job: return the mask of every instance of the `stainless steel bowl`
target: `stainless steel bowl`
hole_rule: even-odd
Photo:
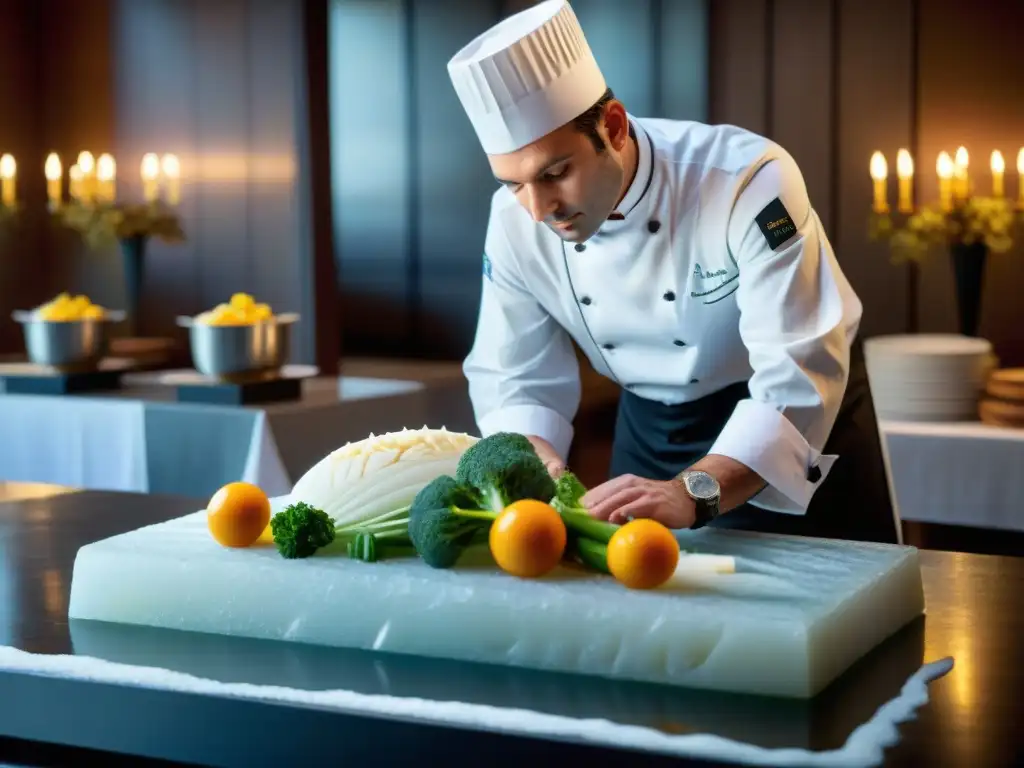
[[[298,314],[281,314],[269,320],[243,325],[211,325],[197,321],[190,317],[177,317],[178,325],[189,328],[191,354],[196,370],[207,376],[218,378],[232,378],[250,374],[271,372],[284,366],[289,359],[292,327],[299,319]]]
[[[102,318],[67,321],[51,321],[39,319],[32,311],[15,311],[11,317],[22,325],[27,355],[32,363],[62,369],[87,370],[97,366],[109,350],[109,328],[112,323],[123,321],[126,313],[118,311],[108,311],[106,317]]]

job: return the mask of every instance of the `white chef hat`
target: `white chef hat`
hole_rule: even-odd
[[[518,150],[566,124],[595,104],[605,92],[606,84],[573,10],[566,0],[547,0],[502,21],[472,41],[449,61],[448,70],[454,87],[486,154],[502,154]]]

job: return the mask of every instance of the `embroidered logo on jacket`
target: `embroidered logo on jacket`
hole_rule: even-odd
[[[702,280],[725,276],[728,274],[728,270],[724,269],[719,269],[714,271],[704,272],[700,264],[696,263],[694,271],[694,277]]]
[[[492,273],[492,265],[490,260],[486,253],[484,253],[482,258],[483,266],[483,275],[489,280],[493,282]]]
[[[755,218],[757,224],[769,245],[770,249],[774,251],[790,238],[796,234],[797,229],[780,198],[777,197],[766,206]]]
[[[724,294],[714,295],[737,280],[739,276],[738,270],[730,276],[730,270],[723,268],[705,271],[698,262],[694,268],[693,275],[696,280],[703,281],[714,281],[711,285],[705,282],[697,286],[701,289],[689,292],[691,297],[704,299],[703,304],[715,304],[731,295],[736,289],[736,285],[728,292]]]

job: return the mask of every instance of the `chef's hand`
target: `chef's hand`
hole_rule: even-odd
[[[593,488],[583,496],[582,503],[594,517],[617,524],[622,524],[636,518],[651,518],[672,529],[688,529],[695,521],[695,507],[693,501],[677,481],[658,481],[630,475],[622,475]]]
[[[566,468],[565,464],[551,444],[542,438],[530,435],[525,435],[534,447],[538,455],[544,463],[549,473],[553,478],[557,478],[565,472]]]

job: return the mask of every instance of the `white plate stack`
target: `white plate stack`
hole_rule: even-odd
[[[864,347],[867,368],[878,418],[888,420],[948,422],[978,419],[978,406],[986,381],[996,362],[991,343],[983,339],[959,335],[916,334],[875,337],[866,341]]]

